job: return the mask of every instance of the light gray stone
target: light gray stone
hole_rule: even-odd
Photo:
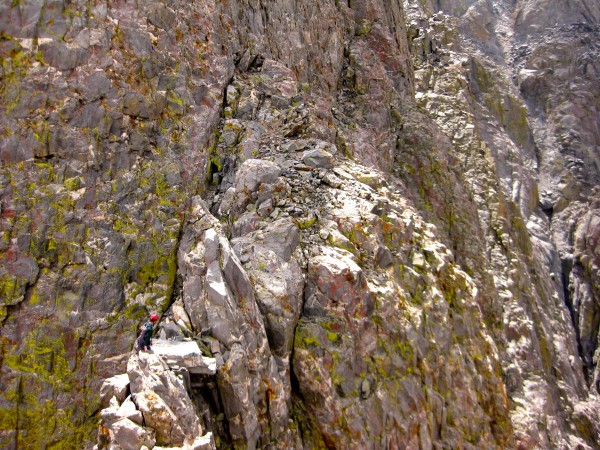
[[[106,379],[103,383],[100,390],[100,397],[103,405],[106,406],[114,396],[120,404],[126,399],[129,393],[129,387],[130,383],[128,374],[125,373]]]
[[[117,414],[122,417],[126,418],[139,425],[143,425],[143,417],[141,412],[137,410],[136,406],[131,399],[131,396],[128,396],[119,408]]]
[[[276,164],[266,160],[254,159],[250,159],[245,161],[240,167],[236,176],[235,188],[238,193],[251,193],[256,191],[261,184],[268,184],[276,182],[281,172],[281,168]]]
[[[114,435],[115,442],[119,445],[122,450],[140,450],[144,445],[148,448],[153,448],[156,442],[153,433],[147,429],[140,426],[127,418],[122,418],[114,423],[111,428]]]
[[[155,430],[157,441],[180,447],[186,441],[192,439],[201,434],[201,426],[193,405],[182,382],[170,371],[167,365],[159,355],[144,352],[132,355],[128,363],[128,371],[131,381],[132,398],[138,410],[142,412],[145,424]]]
[[[311,150],[305,151],[302,159],[304,163],[311,167],[320,168],[330,169],[334,167],[334,160],[333,155],[325,150],[321,149],[315,149]]]
[[[298,226],[288,219],[284,218],[274,222],[265,229],[263,235],[263,240],[262,244],[269,249],[276,253],[279,257],[285,261],[289,261],[299,242],[299,233]]]
[[[258,425],[256,408],[253,401],[253,393],[250,389],[250,378],[248,370],[248,359],[246,353],[238,343],[231,348],[229,357],[218,373],[217,377],[225,414],[233,440],[241,440],[247,443],[248,448],[255,448],[260,432]]]
[[[153,352],[161,357],[170,368],[186,368],[192,373],[199,374],[214,375],[216,370],[216,364],[214,358],[203,356],[200,349],[195,341],[189,340],[180,341],[158,340],[153,340]]]

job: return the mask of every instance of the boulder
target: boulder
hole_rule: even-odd
[[[367,281],[362,270],[347,253],[336,249],[323,248],[323,253],[309,261],[307,287],[305,294],[306,298],[317,302],[322,308],[337,310],[344,310],[351,314],[370,315],[373,309],[374,299],[367,286]]]
[[[172,309],[173,318],[175,322],[183,332],[187,335],[191,334],[192,326],[188,315],[186,311],[181,298],[178,298],[172,306],[171,311]]]
[[[118,409],[117,414],[121,417],[128,419],[139,425],[143,425],[143,417],[141,412],[137,409],[130,396],[128,396]]]
[[[276,164],[270,161],[255,159],[249,159],[244,162],[240,168],[236,178],[236,190],[241,191],[246,190],[253,193],[261,184],[267,184],[274,183],[278,178],[281,173],[281,168]]]
[[[318,168],[330,169],[334,167],[334,158],[332,154],[323,149],[318,148],[320,149],[316,149],[305,151],[302,159],[305,164],[311,167]]]
[[[141,426],[126,418],[121,418],[112,425],[111,429],[114,436],[114,441],[120,446],[122,450],[140,450],[144,445],[148,448],[153,448],[156,442],[153,430],[148,429]]]
[[[245,266],[254,287],[256,301],[263,316],[271,350],[274,354],[283,358],[289,357],[292,347],[295,327],[301,313],[304,282],[304,276],[294,257],[286,260],[269,246],[256,244],[247,237],[238,239],[233,241],[237,251],[244,254]],[[284,250],[280,246],[278,250]]]
[[[110,428],[115,422],[123,417],[119,412],[120,407],[119,403],[115,397],[112,397],[107,407],[101,410],[100,414],[101,424],[103,427]]]
[[[106,379],[103,383],[100,390],[100,397],[104,407],[108,406],[111,399],[115,397],[119,404],[125,400],[129,392],[129,376],[125,373]]]
[[[145,388],[133,394],[134,401],[143,415],[145,423],[156,431],[157,442],[173,445],[182,445],[185,439],[185,432],[179,420],[178,416],[169,406],[162,397],[158,396],[154,390]],[[185,393],[185,389],[182,384],[180,391]]]
[[[166,323],[162,323],[160,327],[159,335],[161,340],[179,341],[183,340],[183,333],[180,327],[175,323],[169,321]]]
[[[276,221],[269,225],[264,231],[262,245],[276,253],[279,257],[285,261],[290,261],[291,256],[298,245],[299,239],[299,233],[298,226],[292,222],[289,218],[285,218]]]
[[[225,414],[229,427],[229,431],[234,442],[244,442],[248,448],[255,448],[260,434],[256,408],[253,398],[252,382],[249,371],[248,356],[242,347],[235,343],[230,352],[228,359],[218,372],[217,380]]]

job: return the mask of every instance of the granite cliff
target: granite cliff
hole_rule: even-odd
[[[320,0],[201,0],[111,1],[17,0],[0,4],[0,386],[0,447],[5,448],[363,448],[368,449],[597,448],[600,441],[600,62],[600,4],[591,0]],[[131,352],[138,328],[151,311],[160,313],[159,332],[164,339],[196,346],[216,369],[197,371],[197,363],[172,362],[164,355]]]

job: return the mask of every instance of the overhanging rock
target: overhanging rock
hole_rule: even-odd
[[[216,362],[215,358],[203,356],[198,344],[192,340],[175,341],[155,339],[152,346],[153,352],[160,356],[167,364],[172,369],[186,368],[191,374],[215,375],[216,371]]]

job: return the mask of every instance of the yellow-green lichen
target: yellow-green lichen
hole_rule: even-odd
[[[82,419],[74,416],[74,410],[57,408],[52,400],[39,401],[33,392],[23,395],[15,394],[13,397],[18,397],[15,406],[6,408],[0,408],[0,431],[15,432],[13,443],[18,443],[16,448],[31,449],[67,449],[82,448],[95,434],[98,424],[97,416],[89,416]]]
[[[305,218],[294,219],[294,221],[298,227],[302,230],[308,229],[310,227],[316,223],[318,219],[316,215],[312,214]]]
[[[328,336],[328,340],[333,343],[337,343],[341,338],[339,334],[331,332],[330,332],[326,335]]]
[[[0,277],[0,298],[4,299],[2,303],[10,305],[13,304],[18,303],[17,299],[23,295],[23,290],[26,284],[24,280],[7,274]]]
[[[5,357],[5,364],[15,371],[35,374],[36,378],[51,385],[55,389],[59,391],[66,392],[70,391],[73,383],[73,375],[71,371],[69,361],[65,354],[64,340],[60,338],[56,339],[43,333],[39,329],[31,332],[23,339],[20,347],[8,353]]]

